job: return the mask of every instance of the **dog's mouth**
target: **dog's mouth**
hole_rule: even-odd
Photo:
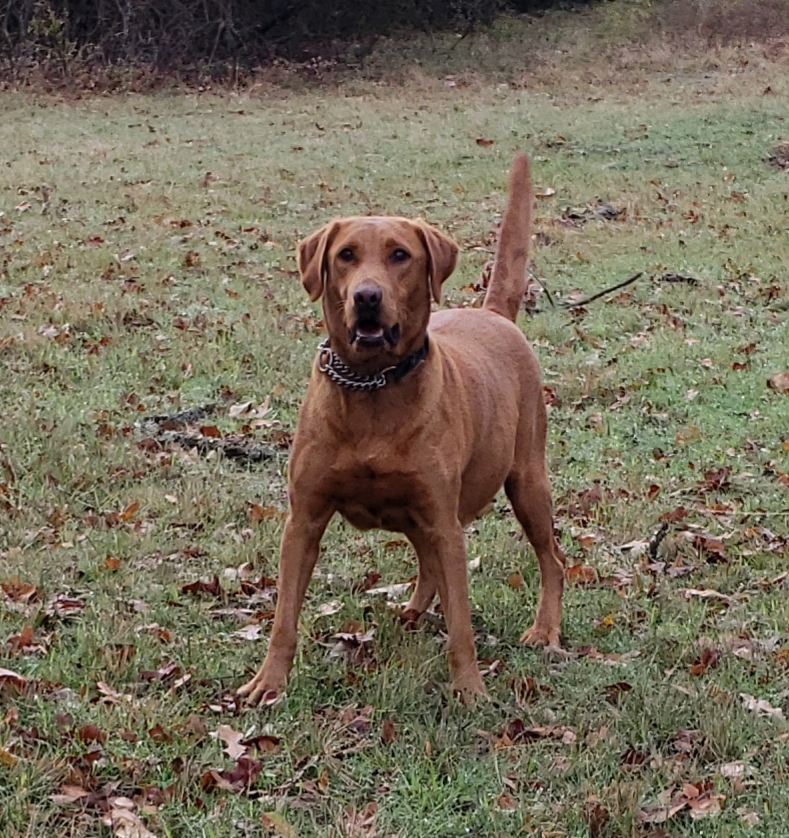
[[[361,348],[378,348],[388,345],[393,348],[398,342],[400,337],[400,328],[398,323],[389,328],[384,326],[376,319],[367,318],[358,320],[349,331],[349,341],[351,345],[355,345]]]

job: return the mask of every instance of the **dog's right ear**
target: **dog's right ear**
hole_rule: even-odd
[[[327,251],[335,235],[339,224],[335,219],[309,235],[298,244],[297,253],[298,265],[302,283],[312,302],[317,301],[323,293],[328,270],[327,259]]]

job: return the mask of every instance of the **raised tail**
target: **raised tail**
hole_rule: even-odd
[[[509,178],[508,201],[501,225],[495,259],[483,306],[515,322],[521,303],[527,288],[526,269],[530,252],[531,236],[532,194],[529,158],[522,153],[514,161]]]

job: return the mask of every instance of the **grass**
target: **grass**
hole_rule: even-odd
[[[698,55],[622,51],[586,65],[544,57],[527,84],[503,86],[464,75],[451,87],[420,74],[397,86],[357,81],[335,89],[60,100],[6,92],[0,100],[4,167],[0,188],[0,386],[4,414],[0,434],[0,631],[6,667],[28,681],[0,679],[0,833],[11,837],[109,834],[100,822],[113,796],[125,795],[155,836],[677,836],[782,835],[789,829],[788,728],[768,708],[787,709],[787,496],[789,396],[766,386],[769,376],[789,370],[786,262],[787,175],[765,161],[787,130],[786,69],[754,47]],[[248,582],[274,576],[285,501],[285,455],[253,467],[141,442],[138,419],[214,402],[221,406],[209,425],[275,442],[292,430],[319,336],[316,312],[299,288],[293,256],[296,240],[333,215],[371,211],[424,215],[456,236],[465,252],[444,304],[469,304],[500,211],[509,159],[521,147],[533,155],[538,200],[534,270],[555,297],[601,289],[639,270],[642,280],[572,316],[541,299],[539,313],[521,323],[539,353],[552,400],[550,458],[562,542],[575,569],[564,600],[565,661],[551,662],[516,642],[534,612],[538,579],[532,557],[501,497],[469,535],[473,617],[492,701],[467,711],[450,696],[440,617],[405,635],[382,598],[359,592],[369,571],[381,573],[380,585],[408,581],[415,563],[396,537],[332,524],[302,618],[301,642],[287,700],[266,712],[238,709],[231,692],[262,659],[271,610],[272,584]],[[212,777],[239,765],[210,734],[222,724],[256,740],[235,792]],[[664,790],[683,792],[690,804],[663,824],[641,822]],[[624,211],[619,220],[567,220],[566,208],[587,209],[598,199]],[[357,635],[374,626],[373,640],[331,657],[338,630]],[[80,803],[50,799],[71,785],[94,793]],[[222,591],[190,593],[183,586],[216,575]],[[655,561],[642,551],[669,516]],[[237,419],[229,409],[246,401],[269,408]],[[696,285],[660,281],[667,270],[697,278]],[[688,817],[699,798],[714,809],[706,819]],[[759,715],[740,694],[768,702]]]

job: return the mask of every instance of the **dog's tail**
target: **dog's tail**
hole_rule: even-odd
[[[515,160],[510,174],[508,192],[508,203],[502,220],[494,264],[483,306],[515,322],[527,287],[526,271],[531,241],[532,194],[529,158],[522,153]]]

